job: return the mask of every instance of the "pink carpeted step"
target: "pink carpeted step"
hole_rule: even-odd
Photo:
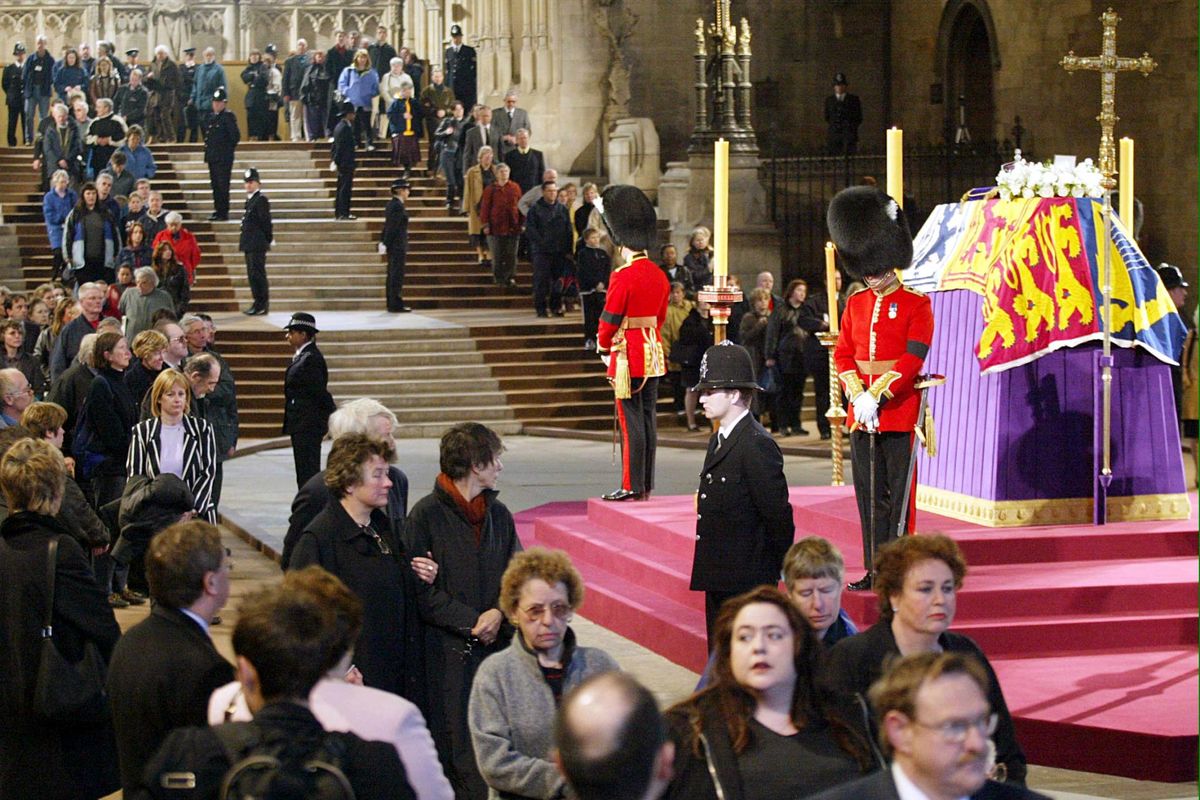
[[[580,612],[586,618],[639,644],[686,668],[699,672],[703,670],[708,655],[704,611],[677,603],[651,590],[585,561],[573,560],[584,579],[586,587],[584,604]]]
[[[1067,657],[991,660],[1002,686],[1022,746],[1031,763],[1166,782],[1194,781],[1197,777],[1197,677],[1200,672],[1196,648],[1142,650]],[[1121,644],[1123,629],[1113,628],[1114,647]]]
[[[641,586],[654,587],[656,592],[681,605],[703,610],[703,593],[689,591],[691,558],[660,547],[658,542],[634,537],[593,524],[589,517],[557,517],[552,519],[538,520],[535,527],[536,540],[543,546],[567,550],[576,562],[586,562]]]

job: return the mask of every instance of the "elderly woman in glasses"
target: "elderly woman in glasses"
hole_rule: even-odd
[[[290,556],[289,569],[301,569],[315,563],[337,576],[364,602],[363,626],[354,649],[356,665],[365,685],[405,697],[420,707],[424,706],[424,661],[422,654],[423,629],[416,610],[416,580],[402,541],[385,514],[392,484],[388,468],[395,452],[391,441],[354,432],[337,438],[329,454],[324,479],[332,500],[305,528]]]
[[[553,746],[551,721],[564,694],[592,675],[620,668],[605,651],[578,646],[568,623],[583,600],[583,581],[565,553],[536,547],[513,556],[501,581],[500,607],[517,631],[508,649],[481,663],[471,690],[468,715],[470,732],[481,774],[490,788],[502,797],[555,798],[563,795],[565,784],[550,755]]]

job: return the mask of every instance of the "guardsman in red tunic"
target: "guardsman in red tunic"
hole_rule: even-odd
[[[598,325],[597,348],[608,367],[608,377],[613,386],[621,438],[622,460],[622,479],[620,488],[602,496],[604,500],[617,501],[647,499],[652,491],[657,433],[656,419],[659,377],[665,374],[666,368],[659,332],[665,319],[670,286],[663,272],[646,254],[657,236],[657,216],[648,198],[638,188],[627,185],[608,186],[596,203],[613,244],[619,248],[624,264],[612,272],[604,308]]]
[[[915,513],[915,486],[906,487],[920,398],[913,385],[921,371],[932,340],[934,322],[929,297],[902,284],[896,272],[909,267],[914,249],[904,212],[894,200],[878,188],[864,186],[845,189],[833,198],[828,213],[828,228],[848,274],[868,286],[848,298],[834,355],[838,375],[850,404],[848,414],[854,482],[868,574],[848,587],[854,590],[871,589],[874,553],[896,536],[906,495],[908,499],[907,529],[911,532]],[[872,482],[874,490],[874,515],[872,511]]]

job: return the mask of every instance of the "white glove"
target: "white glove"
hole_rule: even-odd
[[[611,358],[609,354],[600,354],[600,358],[606,368],[610,365],[610,358]]]
[[[274,248],[276,244],[276,240],[272,239],[269,246],[270,248]]]
[[[381,255],[387,255],[387,247],[384,243],[380,242],[378,245],[378,253]]]
[[[331,161],[329,167],[330,171],[337,172],[337,166],[335,161]]]
[[[878,423],[878,414],[879,404],[877,399],[869,392],[863,391],[853,402],[854,416],[856,421],[868,430],[876,430]]]

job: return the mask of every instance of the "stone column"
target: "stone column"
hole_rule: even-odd
[[[496,43],[494,79],[491,85],[491,94],[502,95],[513,83],[512,65],[513,61],[512,44],[513,35],[510,8],[508,0],[496,0],[496,24],[495,31]]]
[[[224,10],[225,31],[236,31],[240,30],[241,14],[240,4],[236,3],[227,4]],[[223,38],[226,43],[226,49],[217,59],[223,61],[229,61],[238,60],[241,56],[241,44],[240,37],[234,36],[227,36]]]
[[[535,44],[536,40],[535,34],[538,0],[521,0],[522,18],[523,23],[519,40],[519,70],[518,81],[526,91],[531,92],[536,90],[534,71]],[[497,87],[502,91],[508,91],[508,84]]]
[[[297,41],[300,37],[300,28],[299,24],[300,20],[300,13],[299,8],[294,8],[291,13],[290,18],[290,41],[281,47],[282,54],[286,59],[286,54],[291,51]],[[282,58],[280,63],[282,64]]]

